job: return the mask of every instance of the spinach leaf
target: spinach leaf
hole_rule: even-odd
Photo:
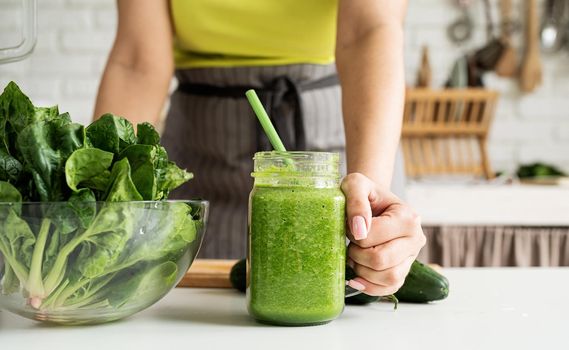
[[[1,274],[0,279],[2,279],[2,293],[8,295],[17,292],[20,286],[20,282],[11,266],[8,262],[4,262],[3,270],[4,269],[3,277]],[[0,202],[13,203],[21,202],[22,198],[18,190],[13,186],[6,182],[0,181]],[[8,215],[13,211],[20,214],[21,208],[18,206],[14,207],[3,204],[0,203],[0,220],[5,220]],[[22,266],[21,276],[25,276],[27,272]],[[0,247],[3,247],[7,252],[8,247],[1,242],[0,243]],[[19,244],[12,249],[20,249]],[[0,248],[0,253],[4,254],[4,250]]]
[[[59,116],[59,111],[58,106],[53,106],[51,107],[34,107],[34,112],[32,121],[48,120],[56,117]]]
[[[158,133],[152,125],[152,124],[146,122],[137,124],[137,138],[138,144],[153,145],[159,145],[160,137]]]
[[[144,199],[137,190],[131,178],[131,169],[127,158],[125,158],[115,163],[112,168],[110,180],[110,184],[105,195],[105,200],[109,202],[132,201],[139,201]]]
[[[90,278],[95,278],[104,275],[110,267],[114,266],[117,260],[124,248],[132,233],[131,231],[121,229],[105,232],[91,236],[89,240],[85,240],[82,245],[76,260],[76,267],[83,277]]]
[[[99,174],[86,180],[82,182],[82,185],[93,190],[97,195],[97,200],[104,200],[103,195],[109,184],[109,180],[111,175],[111,173],[108,169]]]
[[[178,268],[177,264],[171,261],[167,261],[158,265],[144,268],[127,270],[116,276],[112,283],[107,296],[110,305],[116,308],[124,306],[127,302],[138,306],[147,304],[154,301],[156,297],[165,295],[168,291],[170,286],[176,282],[178,272]]]
[[[0,220],[4,220],[10,211],[15,211],[16,214],[21,215],[21,209],[22,196],[18,190],[14,186],[9,183],[0,180]]]
[[[18,292],[20,285],[20,281],[15,274],[14,271],[9,264],[5,263],[4,267],[4,272],[2,276],[0,273],[0,279],[2,279],[2,294],[7,295]]]
[[[191,214],[191,209],[186,203],[180,202],[171,202],[167,203],[162,203],[157,209],[163,213],[159,219],[154,215],[146,220],[140,220],[139,223],[141,228],[151,236],[133,237],[128,251],[125,251],[118,265],[121,268],[129,267],[142,261],[152,261],[168,257],[174,260],[182,256],[188,247],[188,243],[194,242],[196,235],[196,226]]]
[[[116,116],[112,114],[106,114],[87,127],[87,136],[93,147],[117,154],[121,152],[125,148],[130,145],[136,144],[137,141],[132,124],[127,120],[121,117]]]
[[[161,146],[157,146],[158,162],[156,168],[157,187],[158,189],[157,199],[167,198],[169,192],[180,186],[193,178],[193,174],[188,172],[185,170],[180,168],[173,162],[168,160],[168,156],[165,148]]]
[[[140,144],[130,146],[120,153],[119,159],[128,159],[128,162],[131,166],[132,179],[137,189],[142,196],[144,200],[153,200],[156,192],[156,181],[154,171],[154,165],[157,161],[156,148],[153,146]]]
[[[30,124],[34,113],[34,107],[28,97],[24,95],[17,85],[13,82],[10,82],[5,88],[0,98],[0,144],[6,153],[11,154],[11,148],[12,140],[10,140],[12,133],[17,133]]]
[[[167,197],[171,191],[180,186],[188,181],[193,178],[193,174],[189,173],[185,170],[179,168],[176,164],[172,162],[168,162],[167,165],[162,168],[157,169],[157,184],[158,190],[160,194],[157,199],[161,199]]]
[[[41,201],[59,201],[64,200],[63,185],[62,177],[64,173],[62,169],[63,161],[60,153],[54,147],[54,143],[51,127],[47,122],[41,122],[27,126],[18,136],[17,141],[17,147],[22,155],[26,169],[31,173],[38,196]]]
[[[80,224],[79,226],[84,229],[87,229],[95,217],[97,209],[96,204],[96,199],[94,193],[90,189],[84,188],[86,189],[81,189],[71,195],[68,201],[68,205],[74,213],[78,219]]]
[[[20,177],[22,170],[22,164],[15,158],[9,154],[4,150],[0,149],[0,181],[8,181],[14,183],[18,181]]]
[[[76,150],[85,146],[86,134],[84,127],[81,125],[76,123],[72,123],[68,113],[64,113],[49,121],[48,124],[53,133],[53,142],[57,142],[53,146],[61,153],[61,157],[65,160]]]
[[[136,187],[145,200],[159,200],[167,197],[169,192],[192,178],[191,174],[177,167],[174,163],[169,161],[167,154],[164,148],[160,146],[154,146],[142,144],[128,146],[124,151],[120,153],[119,159],[128,158],[130,164],[132,168],[132,178]]]
[[[61,201],[66,198],[68,191],[64,179],[65,175],[64,166],[66,158],[77,149],[83,147],[84,141],[84,131],[82,126],[72,123],[64,116],[55,119],[37,122],[26,127],[17,136],[17,147],[22,157],[25,169],[31,174],[40,201]]]
[[[22,197],[20,193],[14,186],[9,183],[4,181],[0,181],[0,203],[3,202],[11,202],[13,203],[22,201]]]
[[[46,211],[45,216],[54,222],[60,234],[64,236],[75,231],[79,228],[86,229],[93,219],[96,213],[96,199],[91,189],[83,188],[73,193],[69,198],[67,202],[63,202],[55,203]]]
[[[74,191],[78,191],[78,186],[95,178],[94,184],[96,185],[96,189],[103,190],[107,187],[110,174],[108,170],[112,163],[114,155],[109,152],[94,148],[82,148],[73,152],[67,160],[65,166],[65,173],[67,185]],[[100,178],[101,174],[102,175],[107,177]],[[96,183],[102,181],[105,183]]]
[[[3,208],[3,217],[0,221],[0,251],[3,255],[6,264],[10,265],[18,279],[23,283],[28,280],[29,269],[31,262],[33,250],[36,240],[35,236],[27,222],[20,218],[18,214],[13,210],[9,208]]]

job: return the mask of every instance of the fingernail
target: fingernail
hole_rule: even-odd
[[[359,291],[361,291],[365,290],[365,285],[355,280],[352,280],[348,281],[349,286]]]
[[[359,240],[367,238],[367,229],[366,225],[365,220],[362,216],[356,216],[353,218],[352,229],[352,233],[355,239]]]

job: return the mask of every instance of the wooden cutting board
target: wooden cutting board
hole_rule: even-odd
[[[177,286],[180,287],[209,288],[232,288],[229,278],[230,272],[232,267],[238,260],[199,259],[196,259],[186,274]]]

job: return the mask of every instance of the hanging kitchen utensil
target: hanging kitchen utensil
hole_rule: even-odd
[[[478,65],[473,56],[469,56],[467,61],[468,65],[468,86],[471,87],[480,87],[480,88],[484,87],[482,76],[484,72]]]
[[[448,88],[464,88],[468,87],[468,56],[462,56],[456,60],[451,71],[450,76],[445,85]]]
[[[427,88],[431,86],[432,76],[429,55],[429,51],[427,46],[423,46],[422,51],[421,61],[419,70],[417,74],[417,81],[416,86],[419,87]]]
[[[501,40],[494,35],[494,26],[492,20],[492,9],[489,0],[484,0],[484,5],[486,21],[487,35],[488,40],[487,44],[474,53],[474,60],[476,64],[481,70],[490,71],[494,69],[500,58],[504,49],[504,45]]]
[[[501,40],[504,46],[502,54],[496,65],[495,70],[496,74],[503,77],[512,77],[516,75],[518,70],[518,62],[517,51],[512,45],[511,40],[514,28],[512,17],[512,0],[500,0],[501,24]]]
[[[526,48],[520,74],[520,87],[523,92],[532,92],[542,83],[542,72],[539,42],[539,22],[537,4],[537,0],[526,0]]]
[[[457,5],[461,11],[461,16],[457,20],[450,24],[447,30],[447,34],[450,40],[454,43],[458,45],[463,43],[469,40],[472,36],[473,26],[473,22],[469,13],[468,8],[471,2],[470,0],[457,0]]]
[[[566,0],[546,0],[544,10],[544,18],[542,23],[540,36],[541,42],[541,48],[544,53],[554,53],[560,50],[563,43],[564,32],[562,26],[562,19],[564,15],[564,11]]]

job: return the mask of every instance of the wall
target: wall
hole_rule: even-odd
[[[10,80],[16,80],[37,104],[59,103],[62,110],[69,111],[73,118],[81,122],[89,122],[101,72],[113,39],[116,17],[114,0],[39,0],[39,30],[37,50],[28,60],[0,67],[0,87]],[[489,146],[493,168],[501,170],[513,170],[518,163],[539,160],[553,162],[569,170],[569,97],[569,56],[567,52],[544,58],[544,84],[535,93],[524,95],[520,93],[515,82],[487,75],[485,79],[488,86],[500,90],[501,96]],[[450,0],[411,0],[406,23],[406,67],[408,84],[414,83],[421,46],[427,43],[430,48],[434,77],[434,86],[439,86],[445,81],[453,62],[460,54],[482,45],[485,41],[483,14],[480,0],[474,0],[472,12],[476,25],[474,38],[466,45],[459,49],[446,39],[446,26],[460,14]],[[0,5],[0,45],[8,42],[8,34],[18,27],[18,0],[1,0]],[[515,38],[516,45],[521,42],[522,33],[518,32]],[[519,19],[520,0],[514,2]]]

